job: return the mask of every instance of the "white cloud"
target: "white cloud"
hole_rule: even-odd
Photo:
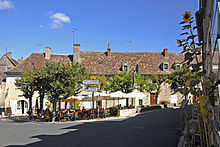
[[[0,0],[0,10],[6,9],[15,8],[14,4],[11,2],[7,0]]]
[[[41,28],[44,28],[44,26],[42,25],[38,26]]]
[[[67,16],[63,13],[56,12],[58,13],[51,14],[50,18],[52,19],[52,23],[50,24],[51,28],[55,28],[54,29],[58,28],[62,28],[63,27],[63,23],[70,23],[71,22],[70,17]]]

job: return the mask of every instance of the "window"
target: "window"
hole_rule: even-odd
[[[33,66],[34,66],[34,62],[31,62],[30,65]]]
[[[143,106],[141,105],[143,105],[143,100],[141,98],[139,101],[139,105]]]
[[[102,65],[102,61],[99,61],[98,64],[101,65]]]
[[[167,70],[168,68],[168,64],[164,64],[164,69]]]
[[[180,64],[176,64],[176,68],[179,69],[180,68]]]
[[[163,65],[163,71],[168,72],[169,72],[169,63],[168,62],[164,62]]]
[[[122,70],[128,72],[129,71],[128,66],[126,63],[124,65],[123,63]]]
[[[21,108],[21,101],[18,101],[17,104],[17,110],[20,110]]]

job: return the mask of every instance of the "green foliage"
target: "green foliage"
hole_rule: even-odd
[[[99,83],[97,87],[99,88],[98,92],[102,92],[104,89],[104,91],[108,91],[110,88],[109,84],[107,80],[107,77],[103,75],[101,76],[97,75],[99,76],[96,76],[96,80],[99,80]]]
[[[133,79],[132,72],[131,70],[128,74],[126,71],[124,71],[120,74],[116,73],[114,77],[110,77],[110,81],[109,81],[111,89],[111,91],[119,91],[119,90],[125,93],[128,93],[132,91],[133,83]]]
[[[145,76],[143,75],[137,74],[137,78],[136,76],[138,87],[139,85],[138,90],[140,90],[142,92],[147,91],[145,92],[150,92],[154,90],[156,90],[156,86],[157,86],[154,82],[153,84],[149,76]]]
[[[187,66],[183,66],[177,69],[169,75],[168,81],[167,81],[170,85],[171,89],[175,92],[173,93],[179,92],[185,96],[187,96],[191,91],[191,93],[195,93],[198,92],[198,89],[194,88],[201,82],[201,76],[200,76],[196,73],[191,71]]]
[[[34,69],[32,73],[33,73],[34,83],[34,84],[36,87],[36,91],[38,92],[40,100],[40,109],[42,112],[43,106],[43,102],[45,95],[47,91],[47,87],[48,83],[47,76],[48,76],[46,72],[45,68],[41,67],[40,68]]]
[[[197,26],[193,26],[194,19],[192,16],[191,21],[181,22],[180,25],[182,25],[182,30],[184,30],[184,33],[182,33],[179,35],[183,38],[178,40],[177,41],[179,47],[183,47],[183,52],[185,56],[185,64],[189,65],[188,66],[188,67],[192,67],[192,70],[196,72],[201,72],[201,71],[200,67],[202,63],[203,62],[199,61],[199,57],[198,57],[201,53],[200,49],[198,49],[202,44],[202,42],[197,42],[195,29],[197,29]],[[194,61],[196,61],[197,64],[190,64]]]
[[[56,101],[60,98],[67,98],[71,96],[76,95],[79,93],[82,88],[82,82],[84,79],[88,79],[88,72],[86,66],[83,64],[78,63],[74,62],[70,64],[64,64],[60,63],[56,64],[49,62],[47,62],[45,66],[35,69],[31,72],[24,72],[22,75],[21,79],[16,79],[15,85],[20,88],[23,93],[24,97],[29,98],[31,102],[34,91],[38,91],[40,99],[41,106],[41,110],[43,106],[43,99],[46,93],[48,99],[52,104],[53,102],[54,112],[56,109]],[[32,105],[32,103],[29,104]],[[30,108],[32,107],[31,105]]]
[[[214,96],[213,94],[217,84],[214,84],[214,82],[213,78],[211,74],[204,76],[206,73],[206,66],[204,66],[205,71],[201,69],[203,62],[201,61],[199,56],[201,56],[201,50],[200,46],[204,45],[204,43],[202,42],[198,42],[196,38],[197,36],[195,29],[197,29],[197,26],[193,26],[193,21],[194,23],[193,17],[192,20],[188,22],[184,22],[184,21],[180,23],[182,26],[182,30],[184,30],[184,33],[180,34],[182,38],[183,39],[177,40],[179,47],[183,47],[183,52],[185,56],[185,59],[184,64],[187,66],[185,67],[193,69],[191,71],[187,71],[187,69],[181,70],[183,71],[174,71],[171,76],[171,81],[172,89],[175,89],[175,91],[179,91],[185,94],[185,95],[190,92],[194,95],[194,97],[198,96],[199,97],[198,101],[194,101],[193,103],[196,109],[200,111],[197,112],[198,119],[198,123],[200,136],[200,140],[201,146],[205,146],[205,145],[209,146],[210,134],[213,122],[211,122],[211,115],[210,104],[214,105]],[[182,86],[182,88],[178,88],[178,86]],[[201,87],[202,84],[202,89],[197,87]],[[210,64],[208,63],[203,63],[205,64]],[[203,79],[202,81],[202,77],[203,75]],[[178,76],[179,73],[179,78]]]
[[[84,64],[77,63],[73,62],[72,64],[66,64],[58,63],[57,65],[48,62],[44,68],[45,68],[47,76],[48,83],[47,88],[47,93],[49,101],[54,103],[60,96],[63,98],[67,98],[74,95],[77,95],[80,91],[82,87],[82,82],[84,79],[88,79],[88,73],[87,69]]]

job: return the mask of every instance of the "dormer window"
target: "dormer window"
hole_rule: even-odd
[[[176,64],[176,68],[179,69],[180,68],[180,64]]]
[[[181,67],[179,63],[174,63],[171,68],[174,70],[179,69],[181,68],[179,67]]]
[[[31,62],[30,65],[33,66],[34,66],[34,62]]]
[[[123,63],[122,70],[128,72],[129,70],[129,68],[127,64],[125,63],[124,65]]]
[[[169,72],[169,63],[168,62],[164,62],[163,65],[163,71],[168,72]]]

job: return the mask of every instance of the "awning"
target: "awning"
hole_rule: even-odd
[[[79,100],[77,99],[63,99],[65,100],[61,100],[61,102],[79,102]]]

